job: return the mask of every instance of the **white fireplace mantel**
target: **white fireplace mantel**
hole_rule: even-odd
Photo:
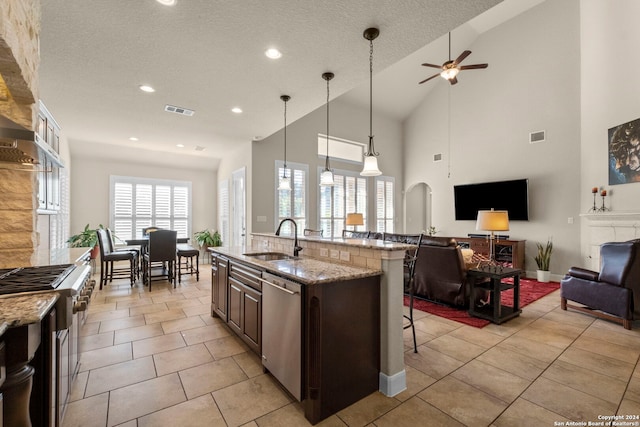
[[[640,238],[640,212],[624,211],[608,211],[604,212],[581,214],[580,217],[584,219],[583,226],[584,237],[582,246],[583,250],[582,255],[590,262],[588,267],[598,272],[600,265],[600,261],[599,257],[600,249],[600,245],[607,242],[624,241]]]

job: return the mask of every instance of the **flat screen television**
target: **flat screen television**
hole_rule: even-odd
[[[460,185],[454,186],[455,220],[476,220],[478,210],[489,210],[492,208],[496,210],[507,210],[509,214],[509,220],[528,220],[528,179],[513,180]]]

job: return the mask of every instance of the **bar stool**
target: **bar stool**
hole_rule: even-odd
[[[199,257],[200,251],[187,244],[177,244],[178,270],[178,282],[181,283],[182,269],[183,261],[185,268],[185,274],[189,274],[191,275],[196,274],[196,280],[199,281]],[[193,258],[195,257],[196,260],[195,265],[195,269],[194,267]]]

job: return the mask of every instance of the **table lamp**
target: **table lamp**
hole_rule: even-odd
[[[346,225],[349,226],[349,225],[353,226],[353,231],[357,230],[355,226],[364,225],[363,214],[361,213],[348,213],[347,216],[346,221]]]
[[[477,217],[476,230],[490,231],[490,261],[491,265],[496,265],[495,254],[495,238],[494,231],[509,231],[509,224],[508,211],[496,211],[492,208],[491,210],[482,210],[478,211]]]

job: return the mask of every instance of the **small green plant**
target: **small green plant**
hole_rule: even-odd
[[[97,229],[93,228],[89,228],[89,224],[87,224],[82,232],[71,236],[67,241],[71,247],[90,247],[92,248],[98,245],[98,240],[96,231]],[[104,228],[102,224],[99,224],[99,230]]]
[[[194,233],[194,237],[196,241],[200,247],[212,247],[221,246],[222,242],[221,237],[218,231],[213,232],[209,229],[200,231]]]
[[[545,245],[540,244],[542,243],[537,243],[537,247],[538,251],[535,260],[537,264],[538,269],[544,271],[549,271],[549,267],[550,263],[551,255],[553,251],[553,244],[550,238]]]

